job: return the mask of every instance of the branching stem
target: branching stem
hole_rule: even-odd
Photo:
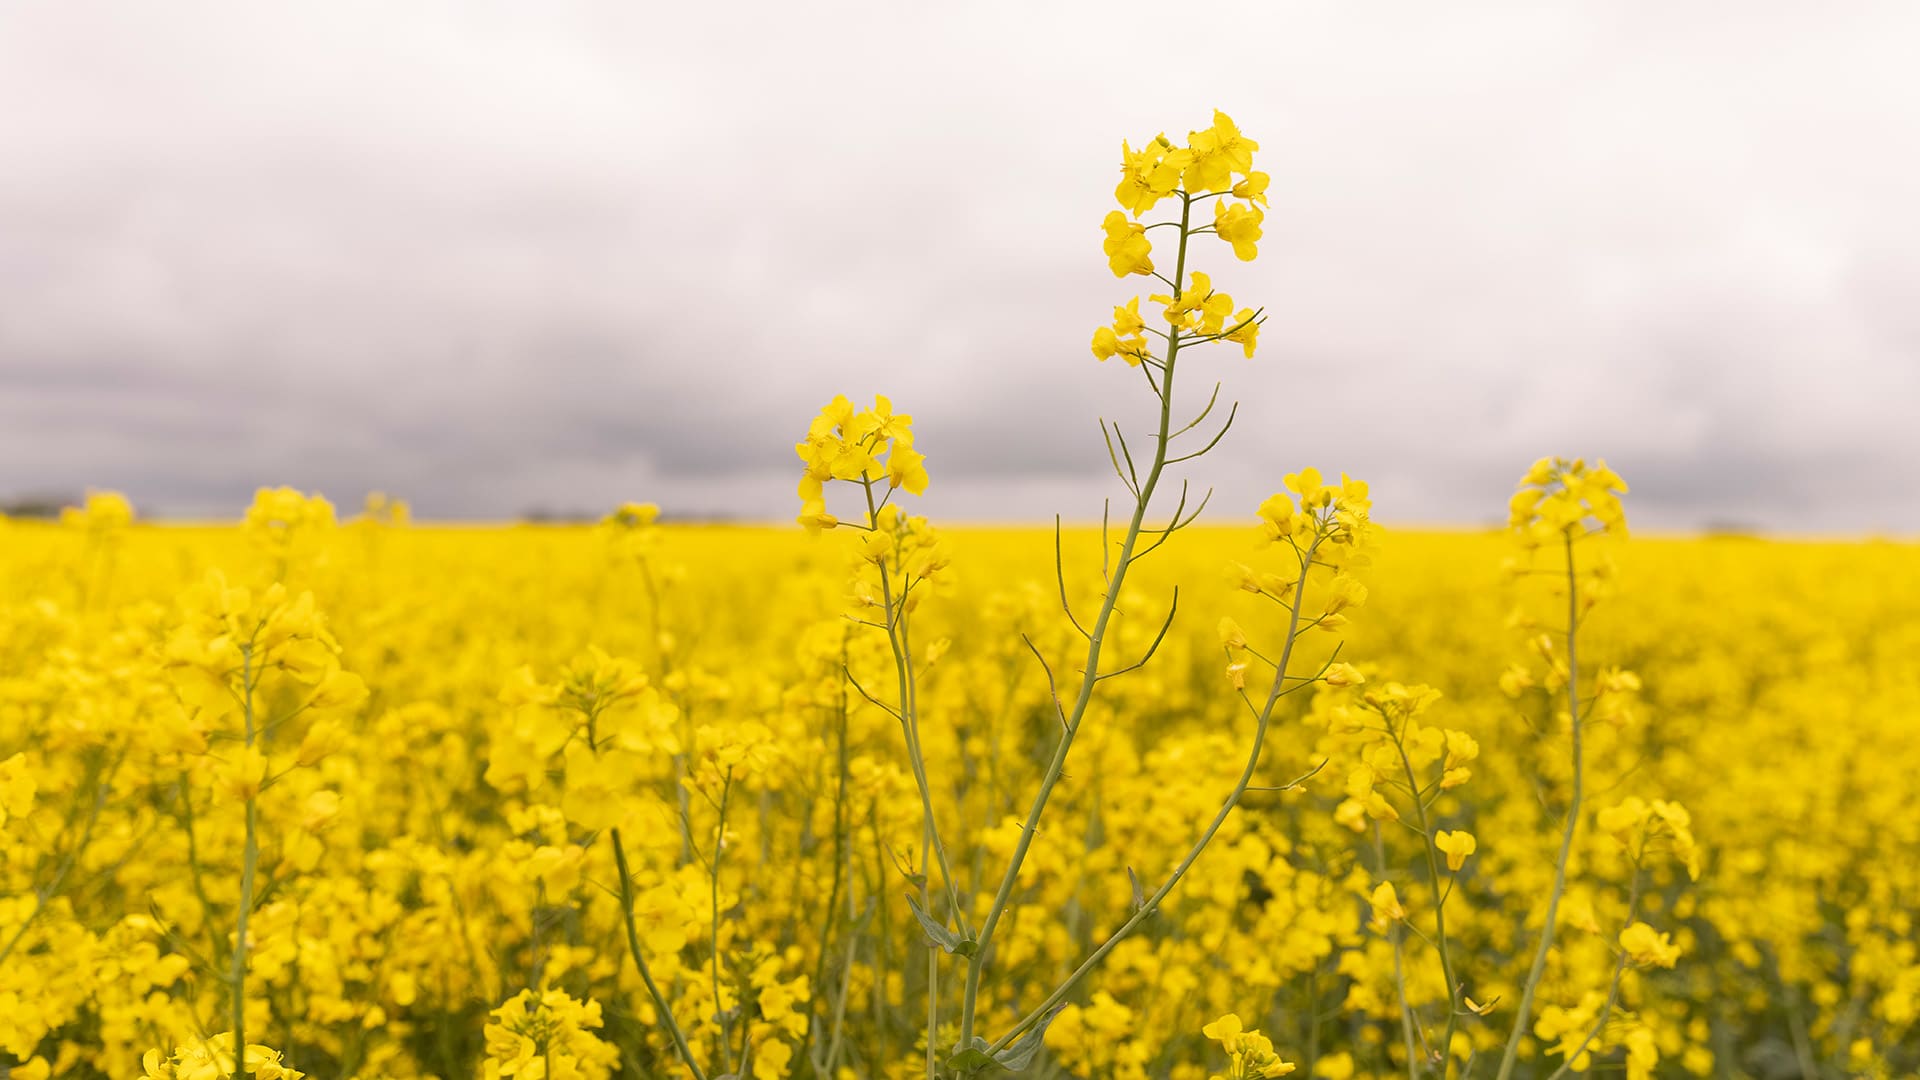
[[[1120,594],[1152,498],[1167,463],[1172,420],[1174,371],[1182,341],[1177,327],[1169,332],[1163,379],[1154,384],[1160,407],[1152,464],[1137,489],[1135,505],[1096,619],[1089,634],[1081,685],[1063,731],[1022,826],[1022,830],[976,940],[974,951],[969,960],[962,1002],[960,1045],[968,1045],[973,1037],[982,970],[996,928],[1006,911],[1042,814],[1065,767],[1066,760],[1096,686],[1106,630]],[[1182,192],[1181,226],[1173,296],[1179,298],[1189,240],[1192,198]]]

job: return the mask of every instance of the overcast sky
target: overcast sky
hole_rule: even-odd
[[[1243,265],[1213,241],[1201,250],[1218,286],[1271,312],[1255,361],[1224,350],[1182,368],[1242,402],[1239,425],[1197,474],[1221,487],[1210,518],[1232,521],[1302,463],[1372,479],[1378,517],[1412,523],[1494,519],[1524,466],[1541,454],[1604,456],[1633,484],[1632,520],[1671,528],[1742,522],[1799,531],[1920,530],[1920,12],[1912,3],[1228,4],[398,4],[8,3],[0,18],[0,497],[114,486],[154,513],[236,515],[258,484],[296,483],[352,505],[371,487],[406,495],[424,517],[478,517],[651,499],[679,513],[790,518],[795,442],[828,397],[884,392],[913,415],[935,485],[922,505],[947,518],[1097,517],[1105,460],[1096,415],[1145,431],[1150,402],[1133,372],[1087,353],[1089,334],[1142,280],[1114,280],[1098,247],[1124,138],[1183,135],[1222,107],[1259,143],[1272,199],[1260,261]]]

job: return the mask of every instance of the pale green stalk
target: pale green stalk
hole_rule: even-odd
[[[1401,1015],[1409,1080],[1418,1080],[1419,1059],[1415,1042],[1415,1027],[1411,1003],[1408,999],[1404,974],[1404,927],[1396,924],[1392,929],[1391,938],[1394,961],[1394,977],[1396,990],[1401,1001]]]
[[[1151,917],[1212,841],[1249,788],[1259,761],[1272,714],[1280,697],[1290,690],[1284,688],[1286,673],[1300,629],[1300,617],[1305,598],[1307,573],[1320,542],[1318,537],[1302,557],[1300,581],[1294,592],[1286,638],[1264,706],[1259,710],[1255,734],[1239,779],[1200,838],[1195,842],[1164,883],[1127,920],[1034,1010],[986,1049],[991,1057],[1032,1025],[1043,1020],[1108,953]]]
[[[824,989],[833,928],[838,912],[849,827],[846,817],[847,787],[849,782],[848,711],[845,683],[841,682],[837,714],[837,779],[834,802],[834,833],[831,883],[819,936],[819,952],[810,986]],[[809,1009],[809,1024],[795,1059],[808,1060],[814,1047],[817,1024],[813,1021],[814,1013]],[[846,664],[846,651],[843,643],[842,666]],[[851,880],[847,887],[851,901]],[[844,1001],[837,1012],[844,1012]]]
[[[633,917],[632,877],[617,826],[610,831],[619,880],[623,917],[630,953],[646,988],[654,1003],[662,1025],[666,1028],[681,1058],[696,1080],[707,1080],[706,1074],[693,1057],[684,1034],[674,1017],[668,1002],[656,983],[644,958]]]
[[[1571,731],[1572,778],[1571,797],[1541,938],[1517,1010],[1514,1026],[1507,1042],[1496,1080],[1508,1080],[1516,1063],[1519,1045],[1529,1026],[1533,1001],[1554,939],[1558,904],[1565,890],[1567,870],[1582,808],[1583,774],[1577,652],[1578,611],[1577,580],[1571,532],[1564,535],[1568,601],[1567,640],[1568,662],[1567,694]]]
[[[1409,1076],[1409,1080],[1417,1080],[1417,1056],[1413,1010],[1406,989],[1403,958],[1404,927],[1396,922],[1389,931],[1388,936],[1394,959],[1394,983],[1400,1006],[1401,1024]],[[1376,865],[1376,876],[1384,881],[1386,874],[1386,860],[1384,842],[1379,823],[1374,823],[1374,849]]]
[[[938,863],[950,912],[965,935],[966,919],[958,895],[946,848],[939,833],[918,725],[917,698],[907,634],[906,595],[912,584],[903,571],[902,589],[896,599],[891,576],[883,559],[875,560],[879,572],[888,639],[895,666],[899,707],[897,713],[923,810],[923,852],[920,876],[920,905],[931,917],[929,884],[930,858]],[[935,1080],[937,1069],[936,1033],[939,1011],[938,988],[938,948],[931,948],[928,957],[927,1055],[927,1080]],[[861,478],[868,507],[869,528],[880,529],[880,504],[875,502],[871,479]]]
[[[96,763],[89,768],[95,787],[93,802],[75,845],[69,850],[47,884],[36,888],[34,905],[0,950],[0,962],[4,962],[19,944],[60,888],[90,843],[95,826],[108,798],[112,778],[124,757],[123,753],[102,776]],[[69,816],[59,834],[63,837],[70,828],[78,802],[69,807]]]
[[[720,866],[725,840],[726,819],[732,779],[730,767],[723,783],[722,793],[718,806],[718,817],[712,858],[709,862],[710,886],[711,943],[712,947],[711,968],[712,988],[716,1021],[721,1029],[720,1035],[723,1063],[728,1073],[734,1072],[730,1042],[731,1022],[726,1020],[721,996],[722,990],[720,970],[720,921],[719,910]]]
[[[964,935],[966,924],[964,912],[960,904],[945,845],[940,836],[919,736],[917,711],[911,659],[905,641],[905,596],[911,582],[903,582],[902,590],[896,599],[892,586],[892,578],[882,561],[878,566],[889,642],[894,661],[900,707],[897,716],[902,726],[910,764],[921,799],[925,826],[941,873],[950,908]],[[879,506],[874,499],[871,481],[863,478],[862,484],[868,506],[870,528],[879,528]],[[927,904],[923,894],[922,907]]]
[[[230,976],[232,998],[231,1007],[234,1050],[234,1077],[241,1077],[249,1072],[245,1060],[245,983],[248,953],[248,924],[253,898],[258,856],[256,792],[246,800],[245,836],[235,945]],[[243,661],[243,714],[245,729],[245,747],[249,749],[254,745],[256,733],[252,693],[254,687],[251,661],[252,647],[251,643],[241,649]]]
[[[1439,867],[1427,809],[1401,733],[1394,733],[1394,741],[1401,757],[1416,812],[1431,888],[1435,901],[1436,944],[1448,993],[1448,1018],[1441,1044],[1442,1061],[1440,1069],[1443,1079],[1450,1070],[1452,1037],[1457,1027],[1460,987],[1454,976],[1444,916],[1445,896],[1442,891]]]
[[[1571,1070],[1573,1064],[1602,1033],[1617,1002],[1623,977],[1629,958],[1623,949],[1612,974],[1607,997],[1594,1025],[1572,1052],[1567,1054],[1559,1068],[1550,1076],[1548,1080],[1559,1080]],[[1625,924],[1630,926],[1636,919],[1640,893],[1640,872],[1637,865],[1631,885]]]
[[[1027,816],[970,958],[962,1004],[960,1046],[968,1045],[973,1035],[982,968],[995,930],[1007,908],[1043,812],[1063,772],[1069,752],[1100,676],[1099,669],[1106,629],[1117,603],[1152,496],[1168,460],[1175,367],[1181,343],[1178,326],[1170,329],[1162,379],[1157,389],[1160,406],[1153,461],[1144,481],[1138,488],[1135,506],[1112,574],[1090,633],[1081,684],[1065,726]],[[1172,296],[1180,298],[1189,238],[1191,198],[1182,192],[1180,236]]]
[[[650,561],[643,555],[635,560],[640,572],[647,599],[650,647],[654,658],[654,668],[663,681],[670,668],[669,657],[663,645],[664,629],[660,591],[652,571]],[[693,844],[690,825],[690,799],[687,783],[687,756],[684,750],[673,755],[676,800],[678,807],[678,819],[682,839],[681,866],[693,860]]]
[[[937,948],[927,948],[927,977],[928,981],[927,1008],[926,1065],[928,1080],[937,1080],[937,1055],[936,1042],[939,1014],[938,958],[942,951]],[[923,909],[926,903],[927,890],[924,882],[921,889]],[[927,861],[923,853],[922,864],[922,877],[926,877]]]

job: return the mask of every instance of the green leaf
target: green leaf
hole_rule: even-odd
[[[986,1053],[988,1043],[983,1037],[973,1036],[966,1046],[958,1049],[948,1060],[948,1065],[958,1076],[973,1076],[996,1064],[996,1059]]]
[[[909,895],[907,900],[916,918],[932,944],[950,954],[958,952],[963,945],[971,947],[974,943],[962,939],[942,923],[932,918],[921,906],[915,898]],[[971,955],[970,951],[962,955]]]
[[[1017,1072],[1025,1070],[1031,1063],[1035,1055],[1044,1042],[1044,1034],[1053,1019],[1063,1007],[1064,1003],[1056,1006],[1018,1038],[994,1055],[994,1060],[1008,1071]]]

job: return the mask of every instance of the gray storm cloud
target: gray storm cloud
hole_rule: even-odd
[[[1145,429],[1143,386],[1085,351],[1090,331],[1140,284],[1110,277],[1097,247],[1123,138],[1203,125],[1218,105],[1261,142],[1273,202],[1258,263],[1207,250],[1218,285],[1271,311],[1256,361],[1226,351],[1193,364],[1196,406],[1218,377],[1241,419],[1203,473],[1221,487],[1209,516],[1228,521],[1303,463],[1369,477],[1385,519],[1474,523],[1498,516],[1514,477],[1542,453],[1604,455],[1634,483],[1635,520],[1675,528],[1734,522],[1805,531],[1920,530],[1920,303],[1920,156],[1908,135],[1920,90],[1908,53],[1920,16],[1910,5],[1222,5],[1170,20],[1163,5],[630,5],[12,5],[1,11],[0,248],[0,495],[116,486],[162,514],[233,514],[258,484],[293,482],[349,503],[373,487],[408,495],[425,516],[490,517],[650,498],[687,513],[785,519],[793,511],[791,445],[826,398],[884,392],[913,414],[934,476],[930,513],[989,519],[1097,516],[1105,461],[1096,415]]]

